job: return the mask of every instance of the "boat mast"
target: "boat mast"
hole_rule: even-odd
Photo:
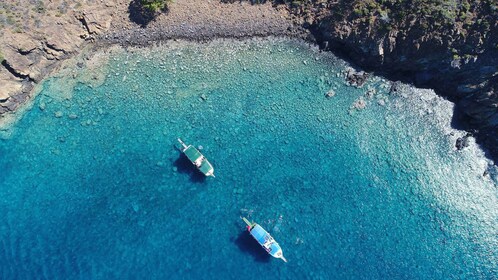
[[[188,148],[188,146],[179,138],[177,138],[177,139],[181,145],[182,145],[184,150]]]
[[[241,217],[242,219],[248,226],[250,228],[254,227],[255,223],[252,223],[244,217]]]

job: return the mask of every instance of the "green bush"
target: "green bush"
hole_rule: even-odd
[[[170,0],[140,0],[140,2],[144,8],[145,8],[153,12],[157,12],[161,10],[163,10],[168,6],[166,5],[172,1]]]

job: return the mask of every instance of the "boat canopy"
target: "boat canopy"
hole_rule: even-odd
[[[190,161],[195,162],[200,158],[202,157],[202,154],[194,147],[190,145],[184,151],[185,155],[187,156]]]
[[[261,244],[264,244],[269,237],[270,237],[269,233],[264,230],[259,224],[257,224],[250,230],[250,234]]]
[[[273,256],[275,256],[276,253],[282,250],[281,249],[281,248],[278,243],[274,242],[273,242],[270,247],[269,253]]]
[[[201,166],[199,168],[200,171],[205,174],[209,173],[213,168],[210,163],[206,160],[203,160]]]

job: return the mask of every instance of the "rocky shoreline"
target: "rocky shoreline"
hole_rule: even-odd
[[[417,39],[420,34],[415,31],[406,33],[394,30],[387,32],[376,31],[359,17],[350,16],[351,11],[338,17],[335,13],[341,2],[321,2],[311,6],[273,5],[269,3],[258,5],[242,2],[227,4],[216,1],[179,0],[171,5],[168,11],[149,23],[146,28],[131,21],[130,2],[119,0],[114,2],[109,1],[104,4],[85,1],[89,5],[57,18],[56,23],[63,26],[62,31],[53,28],[49,18],[30,34],[7,31],[3,34],[0,49],[2,64],[0,68],[0,81],[4,85],[0,91],[0,124],[5,115],[16,111],[19,106],[31,98],[33,87],[60,65],[62,61],[77,54],[85,45],[104,47],[115,44],[123,46],[147,46],[154,42],[175,39],[206,41],[216,38],[239,38],[277,36],[298,38],[317,43],[324,49],[333,51],[361,67],[391,80],[412,83],[419,87],[432,88],[440,95],[458,104],[454,117],[454,125],[470,132],[485,149],[488,157],[498,162],[498,48],[488,47],[498,43],[493,41],[481,44],[479,52],[465,60],[447,54],[449,46],[443,46],[433,38]],[[496,41],[498,37],[497,25],[491,27],[491,36]]]
[[[472,2],[462,1],[461,5],[450,5],[452,1],[442,1],[432,4],[421,1],[387,1],[365,0],[363,1],[325,1],[311,2],[293,9],[297,19],[311,31],[318,43],[323,49],[330,50],[362,68],[393,81],[399,80],[423,88],[434,89],[437,94],[448,99],[456,104],[452,124],[455,128],[467,130],[484,149],[488,157],[498,163],[498,4],[492,1],[482,0]]]
[[[310,32],[293,24],[286,9],[272,7],[269,3],[264,5],[252,5],[248,3],[226,4],[215,1],[180,0],[170,4],[167,12],[159,15],[144,28],[143,24],[134,22],[132,18],[136,14],[131,3],[126,0],[106,1],[106,3],[97,3],[91,0],[83,0],[83,4],[66,7],[68,13],[60,14],[60,8],[66,1],[53,1],[43,8],[42,12],[23,11],[19,14],[27,14],[25,30],[21,31],[3,27],[4,31],[0,36],[0,101],[0,129],[11,119],[11,115],[18,111],[20,106],[33,98],[33,88],[45,77],[61,66],[61,62],[76,55],[87,46],[100,48],[115,44],[123,46],[148,46],[154,42],[175,39],[205,41],[217,38],[240,38],[278,36],[292,37],[310,40]],[[0,3],[0,24],[3,14],[10,13],[2,10],[6,6],[14,11],[21,9],[23,0],[17,0],[11,5]],[[30,20],[37,17],[41,18],[34,21]],[[50,13],[58,11],[55,15]]]
[[[468,131],[471,136],[476,138],[476,142],[481,145],[486,155],[496,163],[498,158],[498,52],[493,50],[480,56],[478,60],[455,69],[450,68],[451,61],[434,61],[428,60],[424,61],[425,66],[414,67],[415,61],[399,61],[399,57],[389,62],[381,62],[371,58],[371,54],[365,53],[365,49],[351,42],[345,42],[341,39],[331,37],[329,31],[315,30],[313,33],[317,43],[325,50],[331,51],[361,68],[392,81],[399,81],[415,85],[416,87],[433,89],[438,95],[446,98],[456,104],[452,124],[455,128]],[[460,145],[456,143],[458,150],[465,148]]]
[[[255,22],[249,25],[245,24],[233,25],[228,28],[224,25],[186,24],[176,26],[158,27],[144,29],[140,28],[126,29],[101,35],[97,39],[96,46],[105,46],[117,44],[123,46],[138,46],[143,47],[150,46],[151,42],[166,41],[174,39],[187,40],[202,42],[220,38],[242,39],[256,37],[268,37],[272,36],[277,37],[281,36],[301,39],[314,42],[313,38],[308,31],[293,25],[288,22],[284,23],[280,22]]]

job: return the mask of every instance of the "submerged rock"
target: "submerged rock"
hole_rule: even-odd
[[[332,89],[328,91],[325,95],[326,98],[330,98],[332,97],[336,95],[334,94],[336,94],[334,90],[332,90]]]
[[[456,140],[455,147],[458,149],[456,150],[461,150],[469,146],[469,137],[473,136],[472,135],[471,133],[467,133],[465,136],[461,137],[460,137]]]
[[[373,88],[369,88],[365,94],[365,98],[366,97],[370,99],[372,99],[376,93],[376,90]]]
[[[400,89],[401,83],[400,81],[396,81],[391,83],[391,88],[390,86],[389,93],[392,94],[397,93]]]
[[[352,106],[352,109],[356,109],[360,110],[366,108],[367,103],[366,102],[361,96],[360,98],[355,101]]]

